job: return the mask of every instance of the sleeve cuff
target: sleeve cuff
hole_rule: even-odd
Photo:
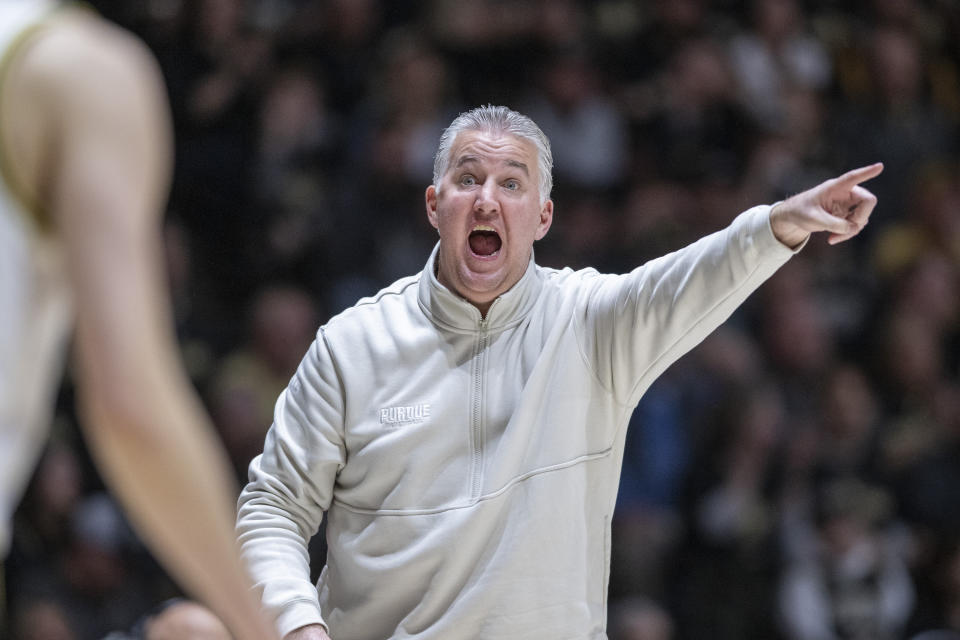
[[[305,600],[300,600],[292,603],[284,608],[282,612],[276,618],[275,626],[281,638],[301,627],[312,624],[318,624],[329,630],[321,614],[319,603]]]
[[[774,205],[758,205],[742,213],[743,223],[742,229],[754,249],[763,258],[781,259],[785,261],[803,249],[809,240],[809,236],[795,248],[791,248],[777,239],[773,231],[770,219],[770,213]]]

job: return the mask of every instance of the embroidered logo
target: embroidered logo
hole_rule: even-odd
[[[431,405],[428,403],[421,403],[421,404],[383,408],[379,409],[379,423],[389,428],[398,428],[404,425],[423,422],[430,417]]]

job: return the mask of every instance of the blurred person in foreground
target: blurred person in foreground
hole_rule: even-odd
[[[138,619],[129,630],[113,632],[107,635],[103,640],[231,640],[231,636],[220,619],[208,609],[198,603],[183,598],[173,598],[162,603]]]
[[[147,544],[182,587],[210,605],[239,638],[271,638],[236,550],[231,505],[236,495],[224,453],[179,362],[162,270],[160,224],[171,172],[172,137],[161,77],[150,53],[141,42],[86,9],[61,7],[53,1],[11,0],[0,4],[0,277],[0,514],[0,558],[8,552],[10,519],[45,440],[71,326],[75,325],[76,375],[84,433],[101,472]]]
[[[860,168],[771,206],[759,205],[738,216],[729,227],[623,275],[543,268],[534,263],[532,245],[546,234],[553,220],[550,142],[532,120],[505,107],[487,106],[459,115],[441,136],[432,182],[425,192],[426,215],[441,237],[421,274],[402,279],[325,323],[278,402],[263,453],[250,464],[249,482],[241,494],[238,521],[241,546],[280,632],[289,640],[415,638],[605,638],[611,524],[627,422],[644,391],[674,361],[699,343],[817,232],[828,232],[831,244],[848,240],[864,227],[877,199],[858,184],[881,173],[882,164]],[[316,587],[310,583],[308,544],[326,512],[327,562]]]

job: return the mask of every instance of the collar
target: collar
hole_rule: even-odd
[[[435,274],[435,266],[439,249],[439,241],[435,246],[419,278],[418,302],[422,310],[435,323],[445,328],[463,332],[472,332],[484,328],[491,331],[503,330],[520,322],[533,308],[542,290],[543,281],[532,252],[526,271],[519,281],[507,291],[492,302],[485,321],[476,307],[458,294],[441,284]]]

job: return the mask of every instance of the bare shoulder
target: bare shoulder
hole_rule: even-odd
[[[18,62],[18,75],[36,97],[46,100],[49,105],[73,108],[77,105],[89,102],[98,103],[106,99],[123,103],[145,96],[153,100],[161,87],[160,71],[152,54],[139,38],[89,11],[77,9],[63,11],[31,44]]]
[[[114,149],[121,158],[146,149],[162,154],[166,143],[168,117],[161,73],[148,47],[135,36],[86,9],[66,9],[52,17],[49,23],[24,42],[7,67],[0,99],[0,141],[4,154],[18,160],[8,167],[28,202],[40,202],[42,208],[49,208],[48,195],[40,192],[51,185],[49,171],[59,169],[59,163],[75,160],[67,153],[72,149]]]
[[[16,54],[1,98],[0,127],[8,134],[3,142],[16,161],[15,173],[27,196],[37,202],[55,220],[61,221],[83,208],[83,220],[105,219],[134,221],[148,218],[156,208],[165,190],[170,170],[172,137],[169,109],[159,66],[146,44],[134,35],[89,11],[78,9],[59,13]],[[81,208],[82,195],[90,200]]]

